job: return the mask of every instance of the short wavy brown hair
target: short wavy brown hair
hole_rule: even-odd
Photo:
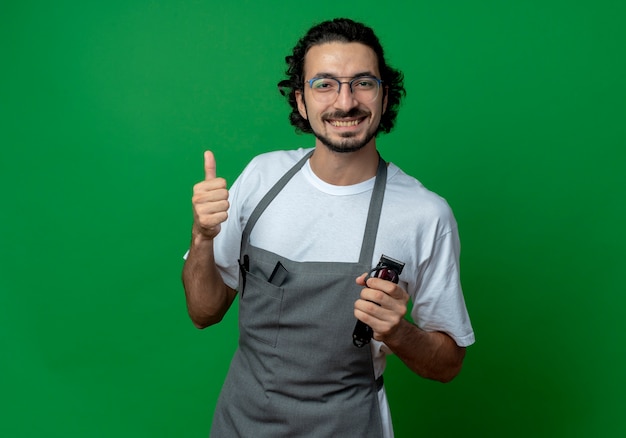
[[[388,133],[393,129],[401,100],[407,94],[403,84],[404,79],[403,74],[386,63],[382,46],[373,29],[365,25],[346,18],[338,18],[323,22],[312,27],[296,44],[291,55],[286,56],[285,60],[288,66],[286,72],[287,78],[278,83],[279,91],[287,98],[292,110],[289,116],[290,123],[295,127],[297,132],[312,133],[309,121],[301,116],[298,110],[296,98],[296,91],[303,91],[304,83],[304,63],[305,55],[311,47],[330,42],[360,43],[369,47],[376,53],[380,72],[387,98],[387,108],[381,119],[378,132]]]

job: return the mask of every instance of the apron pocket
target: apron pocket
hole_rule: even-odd
[[[276,348],[278,337],[280,313],[284,293],[283,288],[275,286],[251,273],[247,271],[246,276],[245,293],[240,298],[240,323],[243,330],[245,330],[247,335],[259,341],[270,345]]]

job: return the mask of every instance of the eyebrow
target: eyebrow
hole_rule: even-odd
[[[376,75],[369,71],[363,71],[365,72],[360,72],[352,76],[336,76],[333,74],[324,72],[320,72],[313,76],[313,78],[354,78],[363,77],[367,76],[376,77]]]

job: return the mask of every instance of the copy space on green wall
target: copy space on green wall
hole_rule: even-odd
[[[0,392],[2,396],[1,437],[191,437],[208,435],[213,408],[238,339],[236,305],[220,325],[198,332],[187,318],[180,275],[191,223],[190,187],[202,177],[202,151],[214,150],[219,174],[232,183],[251,157],[264,151],[312,146],[312,137],[295,135],[287,120],[288,107],[275,88],[284,71],[284,58],[307,27],[323,19],[345,15],[368,23],[378,31],[390,62],[404,72],[408,94],[394,132],[379,139],[381,153],[448,200],[456,214],[462,241],[462,280],[478,343],[468,349],[464,370],[454,382],[444,385],[415,377],[394,357],[385,375],[397,437],[434,436],[535,437],[614,437],[626,434],[623,412],[626,400],[624,340],[625,267],[626,61],[624,54],[626,4],[618,1],[400,2],[389,5],[367,0],[358,4],[271,2],[111,1],[99,4],[66,0],[58,2],[23,1],[0,5],[0,173],[2,192],[0,215]]]

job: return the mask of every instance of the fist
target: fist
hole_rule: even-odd
[[[211,240],[215,238],[221,229],[221,225],[228,217],[227,211],[229,207],[227,186],[225,179],[216,177],[216,164],[214,156],[211,151],[204,152],[204,170],[205,176],[204,180],[194,185],[193,192],[192,202],[194,217],[194,228],[193,232],[196,237],[200,236],[206,239]]]
[[[354,314],[356,318],[362,321],[371,327],[374,333],[374,339],[384,342],[388,338],[393,336],[397,333],[404,321],[404,317],[407,312],[407,307],[409,300],[409,296],[407,292],[397,284],[390,281],[374,277],[368,278],[366,273],[356,279],[356,283],[363,287],[360,295],[360,299],[355,302],[354,309]]]

